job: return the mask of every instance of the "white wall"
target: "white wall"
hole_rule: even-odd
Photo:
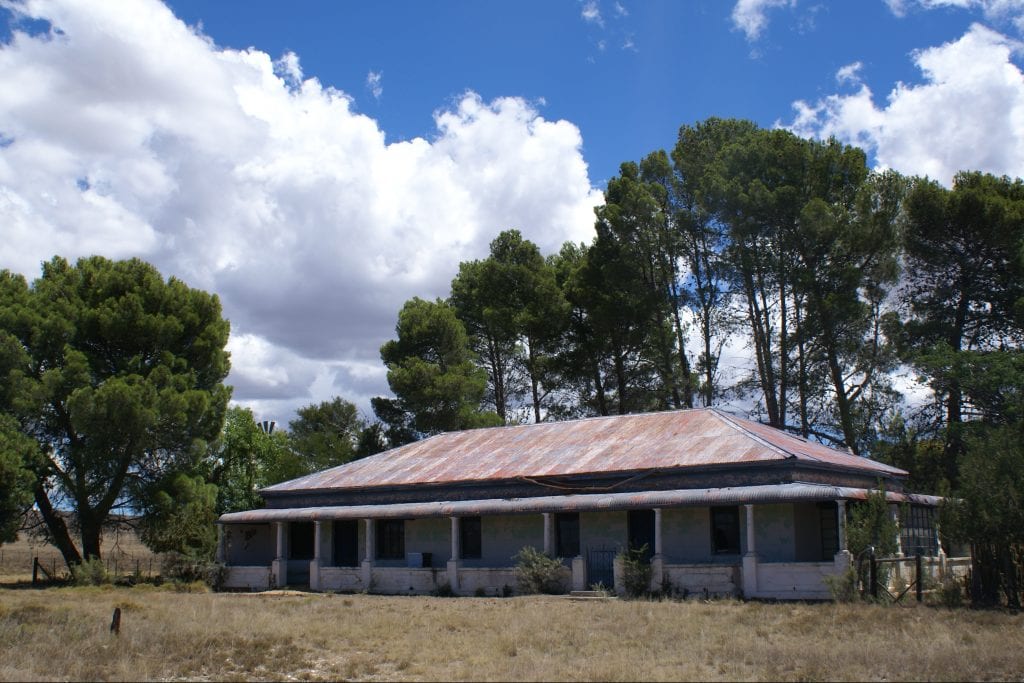
[[[756,553],[761,562],[792,562],[796,560],[794,517],[794,506],[790,504],[777,504],[773,505],[754,505],[754,518]],[[741,507],[741,518],[745,518],[745,510]]]
[[[623,511],[580,512],[580,554],[586,557],[588,549],[595,549],[603,547],[610,549],[620,550],[626,547],[628,541],[627,512]]]
[[[515,563],[514,556],[524,547],[528,545],[543,551],[544,521],[542,514],[526,514],[522,515],[486,516],[481,519],[482,537],[481,559],[477,560],[463,559],[463,567],[513,567]]]

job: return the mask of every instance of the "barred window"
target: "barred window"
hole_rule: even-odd
[[[902,550],[905,555],[914,555],[920,547],[925,556],[935,556],[937,552],[935,525],[935,509],[927,506],[911,505],[901,508],[901,527],[900,531]]]
[[[739,510],[738,506],[730,506],[726,507],[711,507],[712,539],[712,549],[715,554],[738,554],[740,550],[740,531]]]
[[[377,520],[377,558],[384,560],[400,560],[405,558],[404,537],[404,520],[388,520]]]

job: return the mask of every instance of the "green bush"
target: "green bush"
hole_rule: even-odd
[[[833,599],[837,602],[848,603],[856,601],[860,598],[860,592],[858,588],[859,577],[856,568],[850,566],[843,573],[835,575],[828,575],[824,577],[824,581],[829,589]]]
[[[96,585],[109,584],[111,581],[111,577],[104,564],[100,558],[93,557],[71,567],[72,580],[77,585]]]
[[[622,563],[623,575],[623,586],[627,597],[639,597],[649,594],[652,571],[650,561],[646,558],[647,544],[639,548],[631,548],[620,552],[617,558]]]
[[[561,558],[551,558],[532,547],[526,546],[520,550],[514,558],[516,562],[518,584],[521,592],[528,594],[542,593],[547,594],[559,594],[565,592],[562,578],[564,573]]]
[[[176,583],[190,584],[201,581],[214,590],[219,590],[226,575],[226,568],[221,564],[174,552],[164,553],[161,563],[161,570],[164,577]]]

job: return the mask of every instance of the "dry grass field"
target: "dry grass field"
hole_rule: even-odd
[[[32,575],[33,558],[38,557],[41,565],[49,572],[55,572],[59,576],[67,576],[67,571],[62,556],[55,546],[33,539],[29,534],[22,532],[16,542],[0,545],[0,583],[30,580]],[[160,560],[143,544],[131,529],[110,529],[103,535],[102,550],[105,563],[112,574],[127,575],[134,573],[137,568],[142,575],[154,575],[160,572]]]
[[[1000,612],[823,604],[774,604],[719,602],[574,601],[558,597],[468,598],[393,597],[294,593],[236,594],[188,593],[142,585],[131,588],[54,588],[43,590],[0,588],[0,680],[253,680],[852,680],[1019,680],[1024,677],[1024,617]],[[123,609],[121,635],[108,632],[113,608]]]

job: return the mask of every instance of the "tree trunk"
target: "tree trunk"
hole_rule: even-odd
[[[35,485],[34,495],[36,504],[46,525],[53,543],[61,553],[68,568],[81,563],[82,557],[75,545],[64,519],[54,510],[41,482]]]

